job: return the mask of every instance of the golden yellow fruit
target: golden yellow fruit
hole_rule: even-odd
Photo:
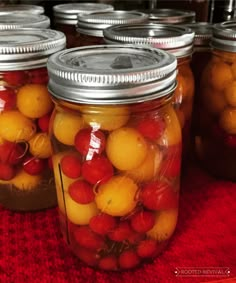
[[[206,75],[211,76],[211,84],[213,88],[219,91],[221,91],[228,85],[233,82],[233,74],[230,65],[223,62],[224,61],[218,61],[220,62],[215,62],[211,67],[211,73]]]
[[[132,128],[128,127],[122,127],[110,133],[107,140],[106,148],[106,152],[108,157],[111,162],[117,169],[124,170],[131,170],[140,166],[145,159],[147,154],[148,148],[147,143],[141,134],[136,130]]]
[[[233,107],[236,107],[236,81],[233,81],[232,84],[228,85],[224,90],[224,96],[227,104],[228,104]]]
[[[135,180],[136,181],[140,182],[149,181],[155,178],[157,175],[159,171],[162,159],[162,155],[161,152],[157,146],[150,145],[145,159],[142,164],[138,167],[132,170],[126,171],[125,174],[129,176]]]
[[[29,146],[30,146],[29,150],[32,155],[39,158],[49,158],[52,154],[52,147],[50,138],[48,134],[46,133],[38,133],[34,135],[32,139],[29,140]]]
[[[12,184],[16,187],[21,190],[31,190],[35,188],[40,185],[40,183],[42,179],[41,175],[31,175],[27,173],[23,170],[22,170],[17,173],[17,174],[11,181]]]
[[[113,216],[122,216],[126,215],[132,211],[135,207],[137,203],[136,195],[138,190],[137,184],[130,178],[126,176],[114,176],[109,180],[105,183],[99,186],[97,195],[95,197],[95,201],[99,209],[103,212]]]
[[[33,121],[26,117],[21,113],[18,111],[7,111],[0,114],[0,136],[4,139],[8,141],[14,142],[19,141],[29,141],[33,136],[36,132],[36,126],[33,122]]]
[[[20,112],[24,114],[26,117],[33,118],[39,118],[45,115],[51,111],[53,107],[53,104],[48,91],[47,86],[39,84],[28,84],[19,88],[17,95],[17,106]]]
[[[94,216],[98,214],[98,212],[99,212],[95,203],[96,202],[92,202],[87,204],[80,204],[76,202],[70,197],[68,193],[66,193],[64,194],[65,200],[65,206],[66,214],[69,220],[70,221],[75,224],[80,225],[85,225],[89,224],[90,219]]]
[[[63,112],[57,112],[55,115],[53,123],[53,133],[57,140],[66,145],[73,145],[75,136],[83,126],[83,121],[81,117],[73,113]]]
[[[177,223],[178,215],[178,210],[176,209],[172,209],[170,210],[165,210],[158,212],[157,213],[155,219],[155,223],[152,229],[147,232],[147,236],[148,236],[158,241],[163,241],[167,240],[171,237],[174,232]]]
[[[111,131],[119,128],[125,125],[129,119],[130,115],[129,107],[125,106],[84,106],[81,110],[83,114],[83,118],[87,124],[88,124],[94,128]]]
[[[222,129],[226,131],[228,134],[232,134],[235,135],[236,133],[236,109],[231,107],[227,107],[221,114],[219,120],[220,125]]]
[[[170,106],[164,114],[164,118],[166,125],[164,132],[157,142],[160,145],[165,146],[169,146],[177,144],[181,142],[182,138],[182,134],[181,130],[180,123],[176,114],[175,110]]]

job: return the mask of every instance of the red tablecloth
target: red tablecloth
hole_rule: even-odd
[[[151,264],[147,264],[137,270],[122,272],[100,272],[84,266],[71,252],[64,242],[60,233],[56,208],[42,212],[32,213],[16,213],[7,211],[2,208],[0,212],[0,283],[7,283],[86,283],[147,283],[175,283],[183,282],[190,283],[227,279],[227,275],[224,271],[229,270],[229,278],[236,277],[236,184],[229,182],[215,180],[195,166],[190,168],[185,172],[181,187],[180,214],[176,231],[167,250]],[[185,277],[187,270],[193,270],[189,272],[198,276]],[[213,276],[211,272],[219,272],[220,274]],[[194,269],[199,270],[197,275]]]

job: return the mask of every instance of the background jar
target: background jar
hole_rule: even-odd
[[[56,205],[56,194],[50,162],[52,152],[50,140],[48,134],[48,127],[50,115],[53,108],[53,104],[48,93],[47,87],[48,79],[46,64],[48,57],[55,52],[65,48],[65,37],[63,33],[47,29],[16,29],[14,30],[4,30],[0,31],[1,40],[0,45],[0,144],[0,203],[5,207],[14,210],[25,211],[38,210],[54,206]]]
[[[0,14],[0,30],[14,29],[25,28],[39,28],[43,29],[51,27],[50,26],[50,21],[49,17],[45,16],[46,15],[30,14],[28,12],[27,16],[24,12],[11,12],[13,13]]]
[[[191,63],[191,67],[194,75],[195,87],[195,92],[194,97],[192,121],[191,130],[193,136],[198,135],[197,132],[198,132],[197,128],[199,117],[201,114],[201,108],[199,105],[200,101],[199,100],[200,84],[201,76],[203,71],[207,65],[211,57],[211,47],[212,27],[212,23],[200,22],[189,24],[186,25],[193,30],[195,34],[194,39],[194,44],[192,58]]]
[[[181,129],[171,102],[171,97],[176,84],[176,60],[174,56],[161,50],[143,47],[119,45],[102,45],[76,48],[52,55],[48,60],[49,88],[56,106],[52,116],[50,131],[54,149],[53,161],[61,227],[64,238],[78,257],[88,265],[105,270],[120,270],[133,268],[143,262],[150,261],[163,250],[174,232],[177,220],[181,153]]]
[[[117,10],[109,12],[102,12],[87,14],[89,15],[83,14],[78,14],[77,31],[77,35],[79,46],[85,46],[97,44],[104,44],[103,31],[104,29],[113,25],[124,24],[131,24],[144,23],[148,21],[148,15],[140,12],[132,11],[126,11]]]
[[[175,9],[161,8],[155,8],[157,9],[143,10],[143,12],[149,15],[149,22],[154,23],[159,23],[180,24],[191,23],[195,22],[196,15],[196,11],[184,10]]]
[[[33,14],[37,15],[41,15],[45,13],[44,8],[43,6],[36,5],[18,4],[12,4],[10,5],[5,5],[1,6],[0,15],[2,14],[14,12],[20,12]]]
[[[77,41],[76,33],[77,16],[80,12],[82,14],[86,14],[94,12],[102,12],[111,11],[114,9],[112,5],[108,4],[98,3],[67,3],[65,4],[61,4],[53,6],[53,27],[57,30],[64,32],[66,36],[67,40],[67,48],[74,47],[79,45]]]
[[[190,148],[190,129],[192,114],[192,110],[194,91],[194,77],[190,65],[192,52],[193,48],[194,32],[189,28],[181,26],[166,24],[149,24],[127,25],[118,25],[110,27],[104,30],[104,39],[106,43],[111,44],[124,43],[146,45],[165,50],[173,54],[177,59],[178,65],[177,84],[172,101],[173,104],[182,128],[183,140],[183,153],[187,159]]]
[[[233,181],[236,181],[235,163],[236,157],[236,102],[235,98],[236,90],[236,74],[235,70],[236,62],[235,34],[236,21],[229,21],[222,23],[213,25],[213,31],[211,43],[212,47],[212,54],[211,59],[203,72],[201,80],[200,99],[199,111],[198,126],[199,131],[195,137],[195,144],[197,155],[203,166],[211,173],[215,176]]]

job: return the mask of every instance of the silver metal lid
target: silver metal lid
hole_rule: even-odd
[[[210,41],[211,43],[213,25],[211,23],[205,22],[197,22],[195,23],[187,24],[186,26],[190,28],[194,31],[195,35],[194,40],[194,46],[197,47],[210,47]]]
[[[196,14],[196,12],[195,11],[185,10],[171,9],[161,8],[160,9],[148,10],[142,10],[149,15],[149,21],[155,23],[168,23],[173,24],[188,23],[195,22]]]
[[[182,26],[177,25],[163,24],[156,24],[148,23],[146,24],[140,24],[120,25],[112,26],[104,30],[104,39],[106,43],[115,44],[126,43],[132,44],[147,45],[165,50],[171,53],[177,57],[183,57],[192,54],[194,36],[194,32],[190,28]]]
[[[166,96],[175,88],[176,82],[176,72],[177,60],[173,55],[162,50],[146,47],[131,45],[99,45],[93,46],[80,47],[64,50],[50,56],[47,65],[49,76],[49,82],[48,87],[53,97],[67,101],[78,103],[101,104],[125,104],[145,101]]]
[[[213,25],[213,34],[211,42],[212,47],[218,49],[231,52],[236,52],[236,20],[232,21],[228,21],[216,24]]]
[[[83,14],[79,14],[78,16],[77,29],[78,32],[85,34],[99,37],[103,37],[103,31],[104,29],[113,25],[126,24],[134,24],[143,23],[148,21],[148,15],[144,13],[134,11],[130,11],[114,10],[116,11],[106,12],[102,12],[92,13],[87,15]]]
[[[103,11],[104,12],[109,11],[113,11],[114,7],[113,6],[109,4],[97,3],[68,3],[66,4],[61,4],[53,6],[53,10],[54,22],[59,23],[61,23],[71,25],[76,25],[77,23],[77,16],[79,13],[86,14],[94,12],[99,12]]]
[[[50,24],[50,18],[44,15],[34,14],[28,14],[21,12],[12,12],[14,13],[6,14],[1,14],[0,12],[0,30],[10,29],[29,28],[49,28]]]
[[[43,14],[44,14],[44,7],[42,6],[35,5],[19,4],[16,4],[12,5],[7,5],[1,6],[0,15],[3,14],[13,12],[27,12],[33,14],[38,14],[36,15]]]
[[[66,39],[64,33],[58,31],[47,29],[26,29],[7,30],[0,30],[0,70],[3,71],[28,69],[45,66],[47,60],[50,55],[56,52],[65,48],[66,43]]]

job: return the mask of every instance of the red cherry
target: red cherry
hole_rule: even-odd
[[[137,126],[137,130],[145,137],[150,139],[151,140],[155,140],[159,138],[163,133],[165,129],[166,126],[164,120],[159,118],[153,118],[149,117],[151,118],[145,118],[145,120],[140,121]]]
[[[156,181],[148,184],[142,189],[140,193],[140,197],[142,202],[145,207],[152,210],[156,210],[169,209],[176,208],[178,204],[178,197],[177,193],[175,193],[171,187],[171,186],[166,183],[160,181]]]
[[[28,76],[26,72],[22,71],[9,71],[11,72],[6,72],[3,74],[3,78],[9,85],[14,86],[18,86],[22,85],[26,83],[28,79]]]
[[[53,164],[52,157],[50,157],[47,159],[48,163],[47,161],[49,169],[52,170],[53,170]]]
[[[140,260],[140,259],[135,251],[131,250],[125,250],[127,251],[123,251],[119,257],[119,263],[120,267],[124,269],[128,269],[133,268],[139,264]]]
[[[137,252],[138,256],[142,257],[143,258],[150,258],[156,256],[156,255],[158,251],[158,245],[156,241],[151,239],[147,239],[139,243],[139,245],[137,247]]]
[[[178,158],[167,158],[162,161],[161,167],[159,173],[160,176],[164,176],[168,178],[174,178],[179,176],[180,174],[181,165],[181,161],[180,158],[176,157]]]
[[[104,247],[105,244],[103,238],[97,234],[92,231],[89,227],[85,226],[79,226],[81,227],[76,227],[78,228],[74,230],[74,237],[77,243],[82,247],[94,250],[98,250]]]
[[[131,221],[131,226],[135,231],[140,233],[144,233],[148,231],[154,226],[155,220],[154,214],[151,212],[145,211],[141,211],[132,216]]]
[[[45,68],[40,68],[38,69],[30,70],[29,75],[31,79],[31,83],[38,84],[47,84],[48,82],[48,76],[47,69]]]
[[[63,157],[61,160],[61,168],[63,173],[68,177],[73,179],[79,177],[81,173],[81,164],[80,159],[77,155],[73,154],[68,154],[64,156]]]
[[[91,230],[92,230],[98,234],[103,235],[104,235],[111,231],[115,228],[116,223],[116,219],[108,214],[102,213],[91,218],[89,223]]]
[[[1,112],[5,110],[11,110],[15,108],[16,106],[16,95],[13,89],[8,88],[6,89],[0,90],[0,112]]]
[[[126,240],[131,244],[133,245],[137,245],[140,241],[144,240],[146,236],[146,234],[142,233],[137,233],[139,232],[132,231],[132,232],[128,237]]]
[[[49,113],[43,116],[44,117],[39,118],[37,122],[38,122],[38,126],[42,132],[48,132],[49,128],[50,119],[51,117],[51,113]]]
[[[15,170],[11,165],[3,163],[0,163],[0,179],[2,180],[6,180],[4,181],[10,180],[14,177],[16,173]]]
[[[103,258],[101,258],[98,264],[100,268],[100,269],[107,270],[116,270],[118,269],[118,265],[117,258],[114,256],[110,256],[112,255],[108,256],[107,256]]]
[[[7,141],[0,145],[0,161],[4,162],[2,163],[7,163],[11,165],[15,165],[21,162],[25,152],[25,149],[19,143],[15,143]]]
[[[236,135],[226,135],[224,140],[226,145],[229,147],[235,148],[236,146]]]
[[[89,250],[86,248],[78,246],[76,246],[75,249],[75,253],[78,257],[79,259],[85,263],[90,266],[96,266],[98,262],[97,253],[91,250]]]
[[[94,130],[91,128],[86,128],[82,129],[76,134],[75,139],[75,146],[78,151],[84,156],[91,155],[93,156],[95,153],[100,154],[102,153],[105,148],[105,140],[106,142],[105,136],[103,132],[99,130]]]
[[[93,191],[93,187],[85,181],[83,180],[78,180],[70,184],[70,185],[68,189],[69,194],[74,201],[81,204],[87,204],[93,201],[94,201],[95,195]]]
[[[31,175],[38,175],[42,173],[46,166],[46,161],[43,159],[38,159],[40,158],[30,156],[26,158],[23,164],[23,167],[24,171]]]
[[[85,180],[92,184],[97,184],[97,183],[101,184],[106,182],[107,181],[112,177],[114,172],[113,167],[111,163],[106,157],[102,156],[95,156],[92,160],[88,160],[83,163],[82,166],[82,176],[83,176]]]
[[[121,242],[129,238],[129,236],[133,235],[133,232],[131,228],[129,223],[126,221],[124,222],[120,222],[115,229],[111,231],[108,235],[109,238],[114,241]]]

